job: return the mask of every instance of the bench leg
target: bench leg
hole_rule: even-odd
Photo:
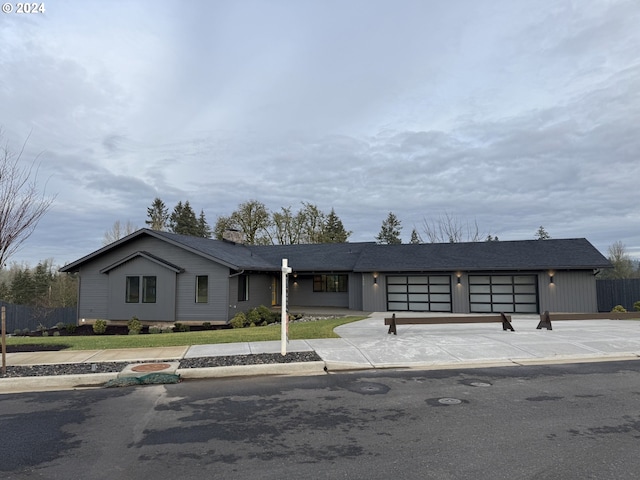
[[[552,330],[552,326],[550,318],[550,315],[548,311],[545,311],[543,315],[541,315],[541,319],[539,323],[536,328],[536,329],[540,329],[545,328],[548,330]]]
[[[392,334],[397,335],[397,328],[395,319],[396,317],[394,313],[392,316],[392,319],[389,327],[388,334],[394,333]]]
[[[511,330],[509,331],[515,331],[511,323],[507,318],[505,314],[501,312],[500,314],[502,318],[502,321],[503,331]]]

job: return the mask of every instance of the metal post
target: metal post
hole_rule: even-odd
[[[281,270],[282,274],[281,279],[281,354],[286,356],[286,347],[288,340],[287,321],[288,323],[287,300],[287,275],[293,270],[288,265],[288,259],[282,259],[282,265]]]
[[[2,305],[1,310],[1,339],[2,361],[2,375],[6,374],[6,307]]]

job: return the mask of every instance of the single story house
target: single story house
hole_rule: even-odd
[[[311,244],[258,246],[142,229],[63,267],[61,272],[77,272],[79,276],[78,318],[89,322],[98,319],[125,321],[134,316],[145,322],[168,322],[225,324],[237,313],[260,305],[277,306],[280,301],[281,263],[286,258],[292,271],[288,278],[288,303],[297,307],[338,307],[362,311],[414,311],[468,313],[506,312],[535,314],[547,310],[560,312],[597,312],[595,272],[612,265],[587,239],[562,239],[461,243],[382,245],[371,243]]]

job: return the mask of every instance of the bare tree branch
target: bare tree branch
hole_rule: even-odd
[[[37,184],[38,170],[37,157],[31,164],[23,165],[21,159],[26,146],[27,139],[18,153],[12,153],[7,144],[0,148],[0,268],[4,267],[8,260],[34,231],[39,221],[47,211],[56,197],[48,197],[39,191]]]

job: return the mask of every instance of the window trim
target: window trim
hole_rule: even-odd
[[[125,303],[140,303],[140,275],[127,275],[125,279]],[[133,287],[135,283],[135,288]]]

